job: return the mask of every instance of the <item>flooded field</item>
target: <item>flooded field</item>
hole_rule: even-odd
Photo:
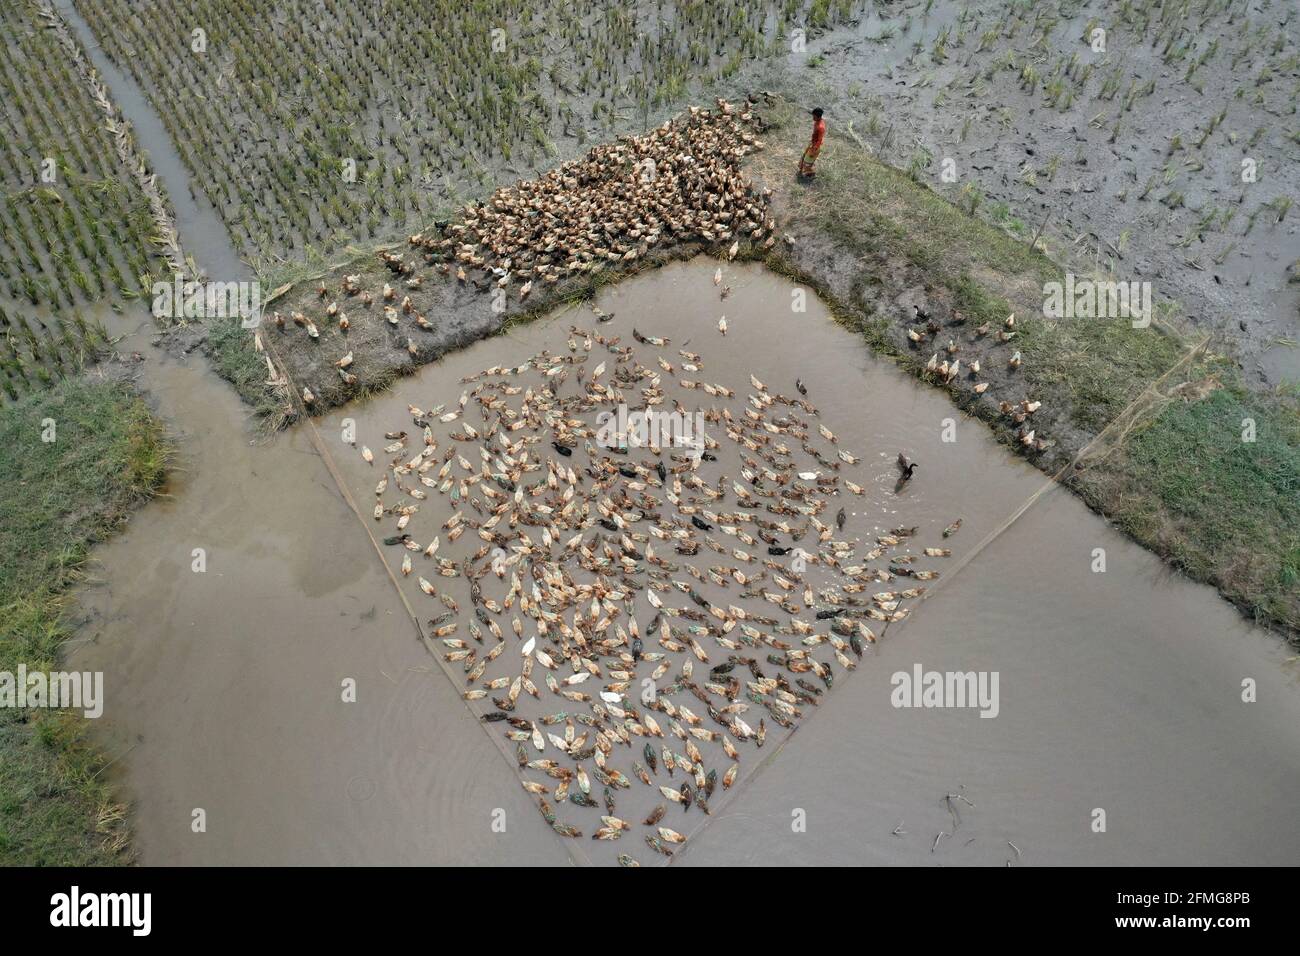
[[[787,843],[809,862],[822,859],[1001,864],[1010,839],[1031,862],[1133,862],[1143,859],[1244,861],[1293,855],[1296,847],[1264,835],[1300,769],[1300,752],[1288,731],[1300,709],[1294,667],[1275,640],[1250,628],[1211,592],[1171,575],[1067,495],[1052,489],[984,550],[979,547],[1044,486],[1040,474],[1009,460],[976,423],[955,421],[947,403],[871,358],[811,300],[806,315],[790,312],[791,286],[758,268],[723,268],[733,294],[719,302],[709,261],[649,273],[605,294],[596,305],[614,318],[597,331],[629,340],[632,327],[705,356],[709,380],[742,388],[751,373],[778,393],[801,377],[843,446],[863,454],[864,497],[849,499],[845,534],[867,537],[897,526],[918,526],[917,544],[931,544],[954,518],[964,518],[960,532],[943,542],[955,555],[929,564],[963,568],[950,585],[944,577],[906,623],[887,625],[854,674],[836,673],[836,685],[788,742],[743,757],[741,782],[731,803],[712,801],[712,827],[671,805],[665,824],[698,827],[683,854],[684,861],[758,863],[788,858]],[[570,326],[598,329],[591,309],[580,307],[475,345],[366,405],[336,413],[320,425],[325,436],[339,435],[345,418],[354,419],[359,443],[409,420],[408,404],[453,406],[463,378],[492,366],[515,364],[545,349],[563,355]],[[1001,672],[1003,697],[998,718],[981,721],[973,711],[895,709],[890,704],[890,675],[918,663],[927,669]],[[372,501],[376,471],[344,444],[337,458],[357,501]],[[635,779],[616,815],[635,821],[662,799]],[[929,854],[936,833],[953,827],[943,796],[961,791],[975,807],[954,801],[963,822],[952,842]],[[917,478],[897,495],[895,457],[901,449],[920,464]],[[1090,832],[1090,814],[1098,806],[1114,814],[1108,836]],[[1240,681],[1257,680],[1260,703],[1242,704]],[[794,808],[809,811],[808,835],[790,831]],[[1108,550],[1107,572],[1091,571],[1094,548]],[[639,838],[612,846],[645,860]],[[715,330],[718,313],[730,321],[725,339]],[[403,549],[389,548],[392,569],[398,572]],[[1150,715],[1135,731],[1126,713]],[[463,676],[443,692],[459,694]]]
[[[488,802],[515,816],[532,812],[504,763],[483,760],[486,743],[466,709],[446,691],[363,533],[301,428],[267,445],[255,441],[243,425],[246,410],[229,388],[201,365],[184,365],[147,345],[152,327],[143,316],[140,330],[118,345],[147,353],[142,380],[181,440],[178,470],[166,493],[97,553],[96,581],[82,593],[88,619],[69,654],[70,666],[103,671],[108,702],[98,725],[133,806],[140,860],[145,864],[556,863],[565,855],[549,834],[513,829],[508,841],[479,825]],[[191,830],[196,808],[206,814],[206,833]],[[343,702],[346,680],[355,681],[355,703]],[[195,571],[198,548],[206,570]]]
[[[1300,849],[1282,822],[1300,770],[1298,670],[1279,641],[1248,626],[1208,589],[1188,583],[1112,531],[1068,494],[1052,489],[984,550],[979,546],[1044,485],[1040,474],[1005,455],[975,422],[956,421],[943,398],[876,360],[811,297],[803,315],[790,311],[792,286],[757,267],[724,267],[731,295],[722,302],[704,260],[651,272],[601,296],[602,334],[630,339],[631,327],[709,356],[709,380],[743,386],[751,372],[775,391],[801,378],[842,444],[862,455],[860,499],[849,495],[847,532],[864,537],[897,526],[918,526],[917,542],[937,543],[942,528],[962,517],[951,557],[929,563],[961,572],[941,579],[907,621],[882,627],[855,674],[844,674],[786,745],[747,751],[742,780],[687,845],[682,863],[774,862],[1081,863],[1284,861]],[[150,354],[145,384],[183,429],[183,466],[169,493],[99,552],[103,580],[84,594],[90,619],[70,664],[105,671],[108,703],[101,722],[133,807],[144,863],[558,863],[589,858],[590,840],[563,841],[549,831],[519,783],[512,755],[499,752],[460,696],[463,678],[452,682],[421,643],[357,516],[347,507],[302,426],[264,446],[237,428],[242,406],[210,373]],[[489,339],[430,367],[364,406],[338,411],[318,427],[356,502],[372,502],[375,470],[339,438],[344,417],[354,419],[359,441],[408,417],[407,403],[455,402],[463,375],[564,346],[571,325],[596,326],[585,305]],[[979,719],[975,711],[894,709],[889,676],[918,662],[927,669],[999,671],[1002,698],[997,719]],[[635,778],[618,812],[636,824],[657,800]],[[916,478],[897,495],[895,456],[901,449],[919,464]],[[953,828],[944,795],[961,792],[960,827],[931,854],[935,834]],[[635,833],[611,845],[648,863],[654,860]],[[1094,806],[1110,813],[1109,834],[1089,832]],[[1259,703],[1242,704],[1240,682],[1257,680]],[[1109,553],[1106,574],[1088,569],[1097,546]],[[207,833],[191,832],[194,808],[206,811]],[[796,807],[808,815],[807,833],[790,831]],[[346,678],[357,680],[356,703],[341,702]],[[675,805],[663,823],[688,832]],[[192,571],[196,547],[205,550],[206,571]],[[725,340],[715,328],[723,308],[730,319]],[[403,549],[385,548],[396,575]],[[505,834],[492,830],[497,809],[504,810]]]

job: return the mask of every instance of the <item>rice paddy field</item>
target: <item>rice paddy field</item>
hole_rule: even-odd
[[[149,199],[125,160],[133,155],[126,130],[113,131],[115,110],[84,83],[55,31],[47,28],[37,4],[7,4],[0,12],[0,26],[6,38],[6,55],[0,69],[0,228],[0,392],[8,402],[77,372],[103,352],[108,339],[91,306],[103,302],[119,302],[139,295],[164,260],[157,245],[157,231]]]
[[[926,864],[977,808],[949,764],[1000,796],[987,818],[1001,837],[966,862],[1021,865],[1022,822],[1047,862],[1275,862],[1289,847],[1258,838],[1295,772],[1293,644],[1300,639],[1300,168],[1300,8],[1287,0],[577,0],[539,5],[515,0],[14,0],[0,8],[0,431],[3,443],[0,669],[75,661],[109,673],[130,698],[100,730],[71,715],[0,721],[0,863],[521,862],[475,830],[478,803],[529,815],[523,862],[779,862],[746,847],[764,813],[821,797],[777,769],[812,754],[909,816],[910,783],[948,787],[937,835],[858,834],[872,862]],[[1012,760],[965,761],[1017,737],[935,733],[874,713],[916,757],[882,790],[822,732],[810,745],[792,729],[813,712],[851,742],[887,659],[913,634],[959,663],[955,633],[1032,687],[1029,724],[1052,726],[1062,780],[1083,769],[1146,809],[1163,799],[1163,765],[1090,763],[1089,739],[1069,729],[1122,712],[1196,725],[1219,760],[1195,777],[1202,804],[1176,806],[1197,831],[1172,850],[1130,830],[1120,851],[1060,840],[1016,790],[1076,799]],[[588,413],[637,400],[686,412],[693,401],[727,439],[703,458],[598,447]],[[258,287],[257,319],[160,313],[153,285],[182,277]],[[1063,314],[1048,311],[1049,289],[1131,283],[1141,313]],[[256,701],[233,710],[220,690],[251,672],[274,672],[308,703],[288,719]],[[333,706],[339,676],[379,671],[384,705],[354,724]],[[1269,706],[1220,720],[1213,685],[1265,669]],[[232,836],[192,844],[190,784],[200,782]],[[1130,625],[1115,609],[1151,602],[1127,643],[1103,638],[1104,664],[1084,668],[1073,648]],[[1100,541],[1123,582],[1106,598],[1071,548]],[[814,177],[796,176],[815,105],[830,124]],[[1246,833],[1219,811],[1236,776],[1250,776]],[[1065,660],[1108,688],[1076,700],[1057,683]],[[799,541],[817,549],[808,581],[785,564]],[[648,664],[664,701],[634,695]],[[817,835],[815,856],[843,858],[841,841]],[[1194,632],[1172,647],[1160,621]],[[1189,656],[1165,670],[1156,651]],[[1176,733],[1150,743],[1180,753]]]
[[[196,2],[178,22],[171,2],[78,3],[107,52],[135,76],[165,121],[195,181],[217,205],[240,251],[266,267],[421,227],[452,206],[630,129],[642,131],[678,109],[688,93],[736,75],[742,64],[784,49],[786,30],[806,16],[803,3],[593,3],[539,4],[495,0],[467,7],[435,2]],[[813,3],[808,28],[822,31],[853,16],[856,3]]]

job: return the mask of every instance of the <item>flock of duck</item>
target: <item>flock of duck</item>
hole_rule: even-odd
[[[749,243],[768,249],[774,242],[775,221],[769,216],[767,194],[756,192],[740,168],[741,159],[763,145],[755,135],[765,127],[749,100],[741,109],[719,98],[716,112],[695,107],[643,136],[626,136],[591,150],[581,159],[555,168],[541,177],[497,190],[486,203],[467,206],[459,222],[445,224],[437,236],[412,235],[410,244],[421,248],[448,273],[452,265],[440,260],[455,260],[457,280],[467,281],[466,267],[484,270],[501,289],[517,282],[520,299],[528,297],[534,281],[553,284],[571,275],[640,259],[661,243]]]
[[[941,351],[945,357],[940,360],[940,351],[936,350],[924,366],[924,375],[931,380],[950,385],[964,374],[971,380],[974,394],[983,395],[990,386],[989,380],[980,380],[981,360],[978,356],[970,360],[964,370],[960,355],[964,347],[951,337]],[[1036,429],[1027,425],[1027,418],[1041,408],[1042,402],[1026,398],[1017,403],[999,401],[999,412],[1017,426],[1016,439],[1028,451],[1042,452],[1056,443],[1038,434]],[[909,326],[906,337],[915,348],[933,342],[936,348],[944,327],[933,315],[917,306],[913,306],[914,320],[925,323],[922,328]],[[992,323],[984,322],[974,329],[970,342],[987,339],[995,344],[1011,344],[1019,333],[1014,312],[1003,321],[1002,326],[994,332]],[[1007,360],[1007,368],[1012,372],[1023,366],[1021,350],[1008,345],[1013,350]],[[953,326],[965,326],[965,315],[954,309],[948,323]]]
[[[757,249],[770,248],[776,241],[768,191],[755,189],[740,169],[741,159],[763,146],[757,135],[766,128],[751,99],[738,107],[720,98],[714,111],[694,107],[642,136],[625,136],[534,179],[499,189],[485,202],[469,204],[452,220],[437,223],[431,232],[409,236],[409,245],[420,253],[412,259],[387,250],[380,254],[382,281],[361,273],[345,275],[336,289],[321,281],[316,292],[323,308],[272,313],[272,323],[283,333],[298,329],[325,349],[339,349],[328,358],[344,387],[358,386],[358,370],[367,357],[347,340],[349,331],[358,320],[379,325],[417,360],[424,355],[421,336],[438,328],[422,311],[423,265],[442,278],[526,301],[538,283],[547,286],[607,268],[626,268],[654,251],[693,243],[724,248],[733,259],[743,243]],[[305,405],[319,410],[321,381],[308,374],[300,395]],[[280,379],[269,357],[266,362],[273,383]],[[255,346],[263,350],[261,332],[255,334]]]
[[[851,500],[871,497],[857,456],[822,422],[803,382],[788,396],[751,375],[746,389],[713,380],[705,356],[633,328],[631,340],[574,324],[561,354],[543,350],[514,366],[488,368],[463,379],[460,399],[428,408],[409,406],[409,419],[358,451],[376,471],[373,514],[419,609],[427,608],[428,639],[464,680],[464,696],[513,746],[523,782],[547,823],[561,836],[614,842],[639,833],[652,853],[670,857],[687,838],[676,820],[710,813],[715,794],[728,790],[769,739],[769,725],[791,730],[865,653],[882,625],[901,620],[938,572],[921,564],[951,554],[943,547],[913,548],[916,528],[901,527],[862,538],[852,533]],[[699,398],[705,430],[692,447],[602,429],[619,410],[688,415],[680,397]],[[639,865],[631,849],[617,856],[622,865]],[[916,467],[899,456],[900,482]]]

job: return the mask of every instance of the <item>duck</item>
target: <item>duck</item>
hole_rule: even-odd
[[[917,467],[916,462],[909,462],[904,453],[900,452],[897,459],[897,464],[901,474],[900,482],[905,482],[911,480]]]

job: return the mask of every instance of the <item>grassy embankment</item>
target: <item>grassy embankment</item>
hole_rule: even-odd
[[[977,346],[969,329],[988,321],[996,328],[1014,311],[1024,366],[1012,376],[1005,368],[1005,355],[986,356],[983,373],[991,388],[979,397],[966,376],[945,388],[961,408],[989,423],[1000,440],[1017,449],[1014,424],[997,410],[999,401],[1031,398],[1044,404],[1029,422],[1058,445],[1028,457],[1048,474],[1063,472],[1063,481],[1135,539],[1198,580],[1211,583],[1253,619],[1300,635],[1300,414],[1294,397],[1248,390],[1232,359],[1195,349],[1201,337],[1176,329],[1176,304],[1158,306],[1152,328],[1136,329],[1125,319],[1047,319],[1042,314],[1043,283],[1063,278],[1063,269],[1027,242],[973,216],[853,142],[833,137],[819,162],[815,186],[794,186],[791,175],[807,135],[803,116],[784,110],[752,165],[754,172],[775,190],[779,221],[796,242],[769,256],[769,265],[817,288],[845,324],[860,331],[873,349],[923,378],[927,359],[952,337],[968,350],[958,354],[968,361]],[[900,302],[917,288],[940,319],[955,307],[968,315],[965,325],[948,327],[918,348],[907,340],[907,328],[920,325]],[[1254,441],[1242,440],[1248,419],[1254,423]]]
[[[14,672],[24,662],[29,671],[59,669],[63,642],[70,636],[69,589],[81,578],[91,545],[121,525],[131,508],[154,493],[162,481],[170,451],[161,426],[128,383],[73,378],[0,408],[0,591],[0,670]],[[99,865],[129,862],[130,854],[124,807],[116,801],[102,773],[108,761],[86,737],[87,722],[79,713],[0,709],[0,865]],[[55,421],[55,442],[41,441],[46,418]]]

